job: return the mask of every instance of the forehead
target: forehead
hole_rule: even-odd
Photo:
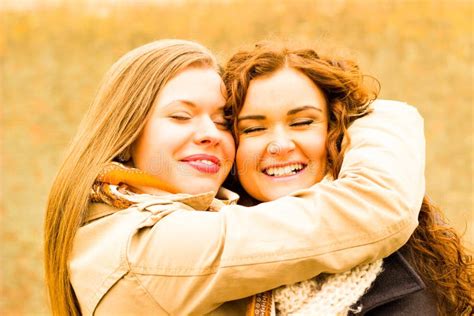
[[[326,99],[321,89],[311,81],[311,79],[301,72],[292,68],[284,68],[272,74],[254,79],[250,82],[243,108],[240,113],[270,110],[268,111],[278,111],[280,108],[286,110],[291,107],[307,105],[316,105],[325,110],[326,106]]]
[[[208,67],[192,67],[183,70],[168,81],[158,94],[158,105],[170,103],[177,100],[186,100],[198,105],[203,104],[221,106],[225,103],[225,99],[223,95],[223,83],[221,78],[217,72],[213,69]]]

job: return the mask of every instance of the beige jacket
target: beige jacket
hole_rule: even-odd
[[[374,113],[358,120],[350,127],[351,145],[346,155],[338,180],[321,182],[308,189],[297,191],[287,197],[252,207],[225,205],[217,212],[196,212],[212,205],[216,209],[223,205],[210,194],[195,196],[158,196],[146,202],[120,211],[103,204],[93,204],[90,209],[89,220],[77,233],[69,265],[72,284],[84,315],[202,315],[210,312],[231,311],[234,303],[221,304],[284,285],[308,279],[322,272],[339,272],[347,270],[359,264],[388,256],[406,242],[417,225],[417,216],[424,193],[424,164],[425,160],[423,122],[416,109],[401,102],[379,100],[374,103]]]

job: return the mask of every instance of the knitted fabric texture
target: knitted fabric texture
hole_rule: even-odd
[[[375,262],[358,266],[346,272],[338,274],[329,274],[316,277],[312,279],[290,285],[284,286],[274,290],[274,297],[277,315],[310,315],[333,316],[347,315],[349,311],[356,313],[361,311],[361,306],[354,308],[352,307],[365,293],[382,270],[383,259]]]

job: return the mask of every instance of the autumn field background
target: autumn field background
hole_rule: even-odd
[[[473,50],[473,1],[383,0],[237,1],[24,1],[6,1],[0,5],[1,160],[0,227],[1,250],[0,311],[2,315],[48,315],[43,280],[42,245],[42,225],[47,194],[66,147],[93,97],[100,80],[107,69],[115,60],[130,49],[153,40],[163,38],[182,38],[196,40],[211,48],[223,62],[235,50],[263,39],[274,38],[292,39],[357,59],[365,73],[378,77],[382,86],[381,97],[402,100],[416,106],[424,117],[427,146],[427,193],[446,213],[451,223],[462,233],[472,249],[473,239],[473,77],[474,73]]]

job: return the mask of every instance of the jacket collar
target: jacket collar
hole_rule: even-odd
[[[221,187],[217,193],[213,191],[194,195],[188,194],[151,195],[147,194],[140,194],[143,198],[141,202],[136,205],[142,209],[155,204],[163,204],[182,203],[195,210],[210,211],[217,211],[224,206],[237,203],[239,197],[236,193]],[[99,218],[100,218],[122,210],[120,209],[104,203],[90,203],[84,223],[87,223]]]
[[[356,306],[362,305],[362,314],[363,314],[379,306],[396,300],[413,293],[426,289],[426,285],[418,274],[402,254],[401,251],[398,251],[385,259],[384,260],[384,270],[379,274],[374,283],[367,293],[363,296]]]

